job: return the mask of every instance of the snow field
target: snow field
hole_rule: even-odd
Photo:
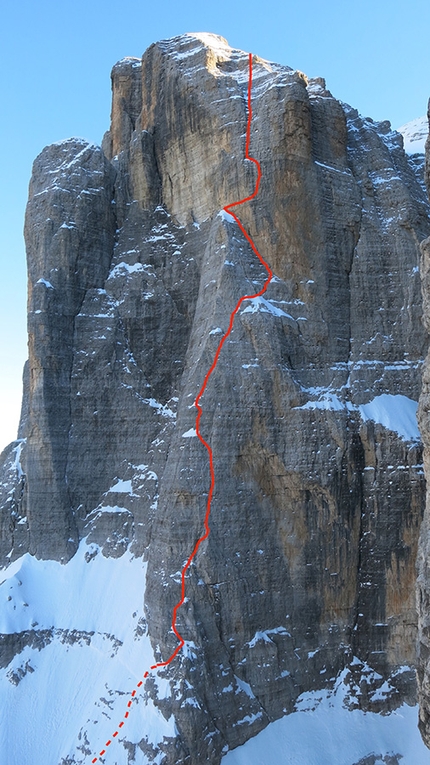
[[[8,762],[23,765],[56,765],[65,757],[75,755],[77,763],[90,762],[123,720],[130,694],[154,660],[149,638],[143,633],[143,605],[146,565],[128,553],[118,559],[103,557],[96,546],[82,543],[77,553],[67,565],[51,561],[39,561],[27,554],[0,574],[1,632],[7,634],[29,630],[39,633],[39,645],[26,646],[1,673],[0,751],[7,752]],[[176,736],[174,719],[167,720],[145,696],[143,685],[137,693],[124,727],[106,755],[106,765],[128,765],[128,754],[120,742],[121,738],[136,743],[145,737],[155,748],[164,736]],[[135,765],[147,765],[148,759],[137,747]],[[40,630],[48,630],[45,641]],[[80,748],[85,743],[86,758]]]
[[[387,716],[358,710],[350,711],[343,706],[346,688],[341,673],[333,693],[326,690],[303,694],[296,705],[297,711],[270,724],[256,736],[222,758],[222,765],[358,765],[361,760],[373,754],[377,756],[370,764],[383,765],[383,757],[397,755],[401,765],[430,765],[430,753],[423,743],[417,727],[418,715],[417,707],[409,707],[405,704]]]

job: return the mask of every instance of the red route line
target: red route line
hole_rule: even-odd
[[[268,275],[261,290],[251,295],[245,295],[240,298],[231,314],[228,328],[222,337],[218,345],[213,362],[206,374],[201,388],[195,400],[194,405],[198,411],[196,418],[196,432],[197,436],[208,452],[210,472],[210,486],[208,494],[204,524],[205,531],[197,541],[192,552],[181,571],[181,597],[173,609],[171,627],[178,640],[178,645],[168,659],[150,666],[150,671],[170,665],[186,642],[178,630],[176,624],[178,611],[185,602],[185,579],[186,573],[194,559],[202,542],[208,538],[210,531],[209,522],[212,500],[215,487],[215,475],[213,459],[213,453],[211,447],[201,434],[200,429],[200,422],[203,412],[200,401],[205,391],[210,378],[216,367],[223,346],[232,331],[235,317],[244,301],[257,298],[264,294],[273,276],[273,272],[259,252],[252,239],[232,209],[253,199],[257,196],[262,174],[260,164],[256,159],[250,156],[249,151],[251,131],[252,113],[251,95],[252,91],[252,53],[249,53],[248,104],[248,115],[246,136],[245,159],[254,163],[257,168],[257,178],[254,191],[250,196],[227,205],[222,209],[233,217],[257,257],[266,270]],[[91,761],[93,765],[106,753],[106,749],[119,734],[119,729],[124,726],[124,720],[122,720],[110,739],[105,743],[105,747]],[[124,719],[129,718],[129,712],[136,694],[136,689],[134,689],[127,704],[127,710],[124,715]],[[145,680],[149,675],[149,671],[145,671],[143,676]],[[142,687],[143,681],[137,682],[137,688]]]

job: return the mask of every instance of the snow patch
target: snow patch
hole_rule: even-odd
[[[304,405],[295,408],[305,410],[327,410],[338,411],[345,410],[358,412],[362,418],[364,422],[370,420],[396,433],[404,440],[410,442],[420,442],[420,435],[417,420],[417,402],[404,395],[398,394],[382,394],[373,398],[369,403],[356,406],[349,401],[342,400],[334,393],[330,392],[326,389],[310,388],[306,392],[318,396],[318,400],[309,400]]]
[[[182,434],[182,438],[188,438],[197,437],[197,433],[195,428],[192,428]]]
[[[132,480],[125,480],[117,479],[117,483],[110,487],[106,493],[124,493],[132,495],[133,494],[132,487]]]
[[[285,636],[291,637],[290,633],[286,629],[285,627],[282,626],[268,630],[262,631],[257,631],[254,636],[252,640],[247,644],[250,649],[256,646],[258,642],[273,643],[270,636],[272,635],[279,634]]]
[[[353,405],[349,402],[344,402],[339,399],[339,397],[332,393],[326,392],[319,400],[306,402],[303,406],[297,408],[302,409],[311,409],[332,410],[337,411],[345,409],[353,409]]]
[[[134,273],[148,273],[148,270],[150,270],[150,266],[144,266],[140,263],[136,263],[132,265],[124,262],[121,262],[114,267],[108,275],[108,279],[110,279],[129,274],[130,275]]]
[[[164,405],[157,401],[153,397],[148,399],[142,399],[142,402],[148,405],[152,408],[156,410],[158,414],[167,418],[176,419],[176,413],[171,410],[166,404]]]
[[[241,312],[242,314],[249,313],[256,313],[258,312],[269,313],[277,317],[285,317],[291,320],[291,321],[295,321],[291,315],[286,313],[281,309],[274,305],[268,300],[260,296],[255,298],[250,299],[247,301],[247,305]]]
[[[315,160],[315,164],[319,166],[334,172],[347,175],[352,177],[352,172],[348,169],[343,170],[335,167]]]
[[[97,519],[105,513],[116,514],[126,514],[132,517],[131,511],[127,508],[121,506],[115,505],[100,505],[91,513],[92,519]]]
[[[15,458],[13,466],[17,473],[19,480],[24,474],[21,463],[21,457],[22,449],[25,443],[26,443],[26,439],[19,439],[18,445],[12,449],[15,454]]]
[[[233,727],[241,725],[246,724],[250,725],[251,724],[262,717],[262,713],[261,711],[253,714],[246,715],[241,719],[235,723]]]
[[[246,682],[242,680],[236,675],[234,675],[238,687],[235,693],[240,693],[238,692],[242,691],[251,699],[255,699],[255,695],[252,690],[251,686]]]
[[[428,765],[429,753],[422,740],[418,730],[418,708],[404,705],[387,716],[359,710],[348,710],[343,704],[346,694],[346,686],[343,681],[345,673],[341,673],[333,691],[324,690],[307,693],[300,696],[296,705],[296,711],[272,723],[250,740],[222,757],[222,765],[265,765],[270,762],[280,765],[351,765],[376,754],[376,761],[381,762],[383,756],[400,754],[402,765]]]
[[[224,221],[228,222],[229,223],[234,223],[236,222],[234,216],[232,215],[224,209],[223,209],[218,213],[217,217],[219,217]]]
[[[407,441],[420,441],[420,435],[416,416],[418,406],[417,402],[403,395],[382,394],[373,399],[367,404],[358,407],[363,421],[372,420],[390,430],[397,432],[400,437]]]
[[[407,123],[398,128],[398,132],[402,134],[404,142],[404,147],[405,153],[410,155],[416,153],[425,154],[425,145],[429,130],[428,120],[426,116],[422,116]]]

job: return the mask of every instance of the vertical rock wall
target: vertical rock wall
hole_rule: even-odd
[[[165,673],[170,689],[161,699],[151,678],[146,688],[167,718],[174,714],[179,736],[166,748],[168,762],[219,762],[222,751],[237,745],[289,710],[302,691],[332,684],[339,670],[349,666],[350,706],[385,711],[414,698],[413,670],[417,629],[414,599],[415,563],[424,498],[421,445],[413,424],[427,342],[422,322],[418,243],[430,234],[427,200],[396,134],[387,123],[375,123],[333,98],[323,82],[255,57],[251,153],[261,162],[262,180],[258,198],[241,210],[241,218],[276,275],[264,298],[244,303],[203,399],[202,432],[213,448],[216,479],[210,533],[187,577],[187,601],[177,619],[188,648]],[[224,205],[250,194],[255,182],[253,164],[244,161],[248,57],[213,35],[187,35],[152,45],[141,59],[124,59],[112,69],[112,123],[100,149],[73,140],[47,148],[35,162],[26,226],[29,269],[30,394],[28,424],[13,526],[9,499],[4,503],[4,554],[15,558],[26,545],[37,556],[67,560],[82,537],[99,545],[105,556],[120,556],[128,547],[149,561],[146,594],[147,626],[157,659],[166,659],[177,644],[170,628],[172,608],[179,598],[178,573],[201,532],[209,481],[207,454],[195,436],[193,403],[237,299],[262,285],[265,274],[237,227],[221,211]],[[16,527],[22,519],[29,528],[16,543]]]
[[[114,172],[99,148],[89,146],[86,142],[72,140],[47,148],[35,161],[30,188],[25,230],[28,259],[29,286],[28,307],[29,350],[29,413],[25,468],[29,490],[26,494],[26,509],[30,531],[30,552],[36,555],[66,560],[75,552],[79,539],[68,489],[67,466],[70,432],[72,427],[71,406],[71,379],[74,351],[75,320],[81,309],[87,290],[102,286],[106,277],[112,255],[115,227],[112,205]]]
[[[430,360],[427,356],[423,372],[423,385],[420,399],[419,416],[419,424],[424,446],[424,469],[427,480],[427,489],[426,508],[421,529],[418,560],[418,573],[417,602],[419,622],[418,661],[418,675],[420,710],[420,729],[425,742],[430,749],[430,570],[429,566],[430,554],[430,531],[429,522],[430,500],[428,484],[430,473]],[[421,270],[423,305],[423,318],[426,329],[430,333],[430,237],[421,243]],[[430,196],[430,137],[426,143],[426,154],[425,177],[428,192]],[[430,121],[430,101],[429,103],[429,123]]]

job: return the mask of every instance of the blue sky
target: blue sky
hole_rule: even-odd
[[[32,161],[46,144],[74,135],[99,143],[109,125],[110,103],[110,69],[124,55],[140,56],[153,41],[190,31],[208,31],[223,35],[231,45],[304,71],[308,76],[324,76],[332,93],[375,119],[390,119],[394,128],[425,113],[430,92],[430,0],[353,0],[270,0],[245,2],[173,0],[103,2],[96,0],[17,0],[13,3],[3,0],[0,12],[2,35],[0,62],[2,113],[0,125],[2,181],[0,191],[0,449],[15,437],[18,415],[21,369],[26,356],[26,273],[22,227]]]

